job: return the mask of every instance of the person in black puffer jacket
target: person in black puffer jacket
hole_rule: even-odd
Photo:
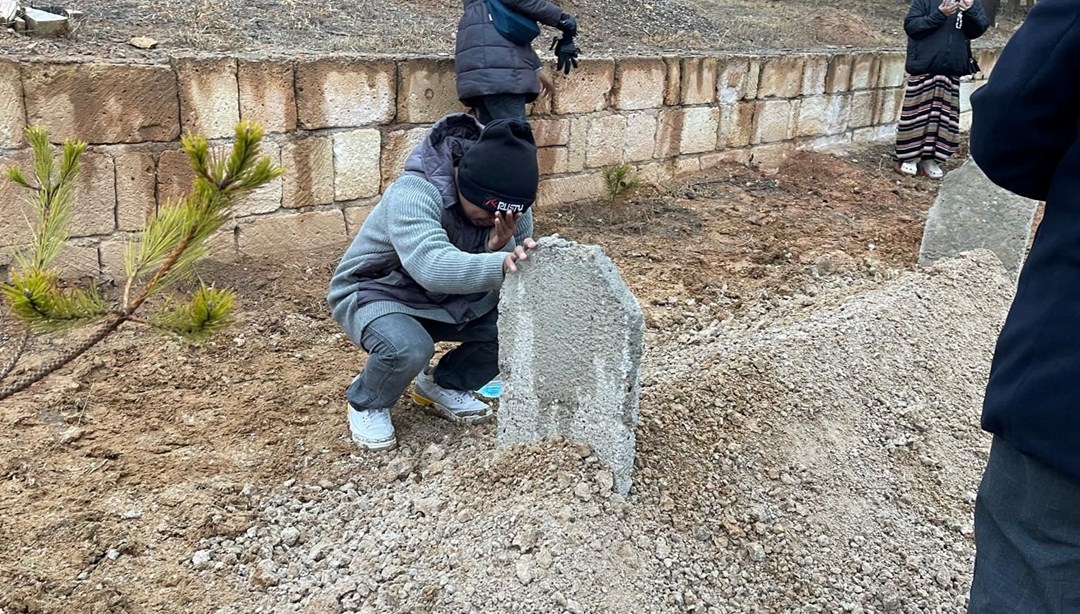
[[[960,77],[977,72],[969,41],[982,35],[991,25],[980,0],[913,0],[904,24],[908,38],[906,69],[909,74],[897,136],[896,153],[901,173],[913,176],[921,172],[933,178],[939,178],[944,174],[937,162],[946,160],[955,152],[959,141],[959,119]]]
[[[464,0],[464,12],[457,31],[455,64],[458,96],[462,103],[476,110],[479,119],[484,125],[495,119],[526,119],[525,105],[534,101],[544,90],[553,91],[553,84],[543,72],[541,60],[531,46],[515,44],[501,35],[494,26],[486,0]],[[565,37],[573,37],[577,30],[577,23],[573,16],[563,12],[560,7],[546,0],[501,0],[506,7],[528,18],[561,30]]]

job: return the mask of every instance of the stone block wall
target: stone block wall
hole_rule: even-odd
[[[0,167],[30,163],[24,133],[26,125],[43,124],[55,142],[76,138],[89,143],[69,248],[72,273],[117,275],[122,271],[122,242],[159,208],[183,195],[192,175],[178,139],[186,132],[198,132],[225,146],[238,119],[258,120],[266,129],[265,152],[286,167],[285,176],[248,197],[216,241],[218,259],[244,254],[272,256],[342,244],[354,234],[432,122],[447,113],[463,110],[455,95],[453,61],[445,58],[380,58],[345,56],[282,58],[176,57],[166,64],[127,64],[90,61],[0,59]],[[775,170],[792,151],[891,138],[903,98],[904,55],[894,51],[822,54],[678,56],[587,59],[570,76],[556,75],[557,92],[529,109],[538,144],[542,177],[538,207],[603,196],[603,167],[625,162],[633,165],[642,179],[658,184],[730,161]],[[10,258],[11,247],[25,243],[29,231],[15,186],[0,189],[0,266]],[[979,50],[978,59],[985,72],[963,84],[963,124],[970,124],[970,95],[991,72],[998,50]]]

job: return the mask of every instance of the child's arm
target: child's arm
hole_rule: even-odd
[[[503,0],[503,4],[512,10],[551,27],[557,27],[563,13],[560,7],[546,0]]]

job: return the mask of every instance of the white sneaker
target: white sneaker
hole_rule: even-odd
[[[919,169],[917,163],[914,161],[910,160],[904,162],[900,165],[899,172],[902,174],[913,177],[917,175]]]
[[[358,410],[349,403],[348,414],[349,426],[352,440],[359,446],[372,451],[383,451],[395,448],[397,443],[389,409],[378,409]]]
[[[921,171],[929,177],[935,179],[939,179],[943,177],[943,171],[935,160],[928,159],[922,161],[920,164]]]
[[[467,423],[480,422],[490,418],[493,414],[491,406],[479,400],[472,392],[452,390],[437,386],[429,367],[419,374],[413,384],[412,399],[429,413],[456,423]]]

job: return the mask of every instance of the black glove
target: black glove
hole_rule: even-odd
[[[562,31],[566,36],[573,37],[577,35],[577,22],[574,16],[566,13],[562,13],[559,21],[556,25],[558,29]]]
[[[573,40],[573,36],[569,35],[563,37],[554,39],[550,49],[554,51],[557,61],[557,67],[556,72],[562,71],[564,74],[569,75],[572,67],[577,68],[579,64],[578,59],[579,51]]]

